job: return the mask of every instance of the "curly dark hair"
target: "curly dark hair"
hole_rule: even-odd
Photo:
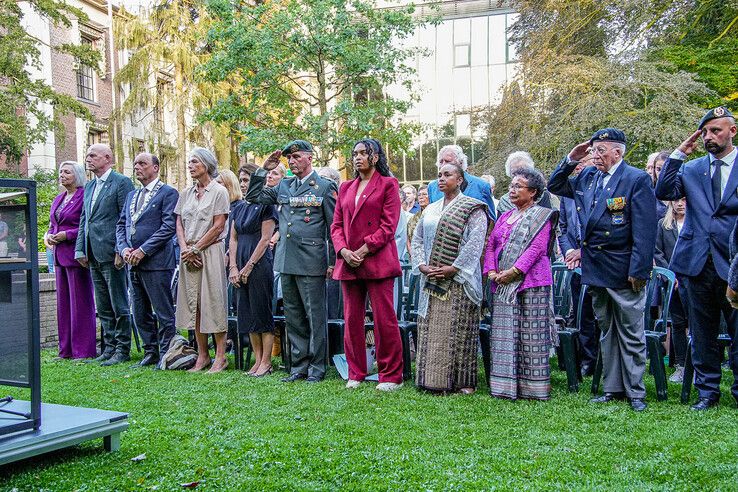
[[[381,175],[387,177],[393,176],[389,168],[386,155],[379,141],[375,139],[366,138],[368,139],[363,139],[356,142],[353,147],[354,148],[359,144],[364,144],[367,151],[367,156],[370,162],[371,162],[373,156],[377,154],[378,158],[375,167],[376,171]],[[355,178],[359,177],[358,171],[355,171],[354,176]]]
[[[536,202],[540,200],[545,190],[546,185],[546,181],[542,173],[535,169],[522,168],[513,172],[511,178],[519,176],[527,180],[529,188],[535,190],[536,194],[534,199]]]

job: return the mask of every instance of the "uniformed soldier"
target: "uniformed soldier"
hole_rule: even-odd
[[[618,129],[607,128],[595,132],[591,139],[576,146],[559,164],[550,177],[548,188],[552,193],[574,199],[581,224],[581,250],[582,284],[589,285],[595,313],[599,321],[602,334],[600,341],[604,375],[604,395],[591,400],[597,404],[627,397],[633,410],[640,411],[646,409],[644,379],[646,352],[644,317],[646,298],[644,287],[652,269],[656,231],[655,198],[649,176],[643,171],[630,166],[623,159],[626,141],[624,133]],[[579,161],[591,153],[594,166],[585,168],[575,177],[570,177]]]
[[[252,175],[246,201],[279,205],[279,227],[280,239],[276,247],[274,268],[281,276],[287,334],[291,345],[292,368],[290,376],[283,378],[282,382],[292,382],[302,379],[312,382],[322,381],[325,375],[327,362],[327,323],[325,293],[326,277],[331,278],[336,256],[330,241],[330,228],[333,218],[338,188],[333,181],[322,178],[312,168],[313,149],[311,143],[297,139],[269,156],[261,168]],[[264,186],[268,172],[277,166],[282,155],[286,157],[294,177],[286,177],[277,186],[270,188]]]

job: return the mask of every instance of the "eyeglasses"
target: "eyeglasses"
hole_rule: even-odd
[[[521,189],[535,189],[532,187],[528,186],[524,186],[517,184],[513,184],[509,185],[508,189],[512,191],[513,190],[517,191]]]
[[[607,153],[610,149],[611,148],[603,147],[599,147],[597,148],[591,148],[588,152],[592,155],[603,155]]]

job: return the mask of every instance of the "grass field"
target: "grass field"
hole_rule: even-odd
[[[279,382],[282,372],[257,380],[233,369],[219,375],[132,369],[126,364],[108,368],[65,361],[52,361],[53,353],[46,351],[42,361],[43,401],[130,412],[130,428],[123,435],[120,453],[104,453],[101,440],[0,468],[0,490],[112,491],[117,490],[184,490],[181,484],[200,481],[197,490],[434,490],[525,489],[738,490],[738,412],[724,379],[722,404],[711,412],[697,413],[678,403],[678,385],[671,385],[669,402],[657,402],[651,378],[648,382],[649,410],[637,415],[624,403],[597,406],[587,403],[590,396],[586,386],[577,394],[567,394],[564,372],[554,371],[551,402],[512,402],[493,399],[482,390],[471,396],[436,396],[419,392],[410,384],[392,394],[379,393],[371,383],[349,392],[332,368],[323,384],[311,385],[303,382],[290,385]],[[145,453],[147,458],[135,463],[130,459]]]

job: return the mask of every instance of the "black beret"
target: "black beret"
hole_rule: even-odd
[[[733,115],[726,107],[721,106],[710,110],[707,112],[701,120],[698,127],[701,130],[706,123],[714,119],[726,117],[733,117]]]
[[[308,142],[304,140],[294,140],[285,146],[282,151],[282,155],[287,156],[295,152],[308,152],[312,153],[313,151],[312,145]]]
[[[615,142],[619,143],[626,144],[626,138],[624,132],[618,129],[614,128],[606,128],[597,131],[593,134],[590,140],[590,144],[597,142]]]

